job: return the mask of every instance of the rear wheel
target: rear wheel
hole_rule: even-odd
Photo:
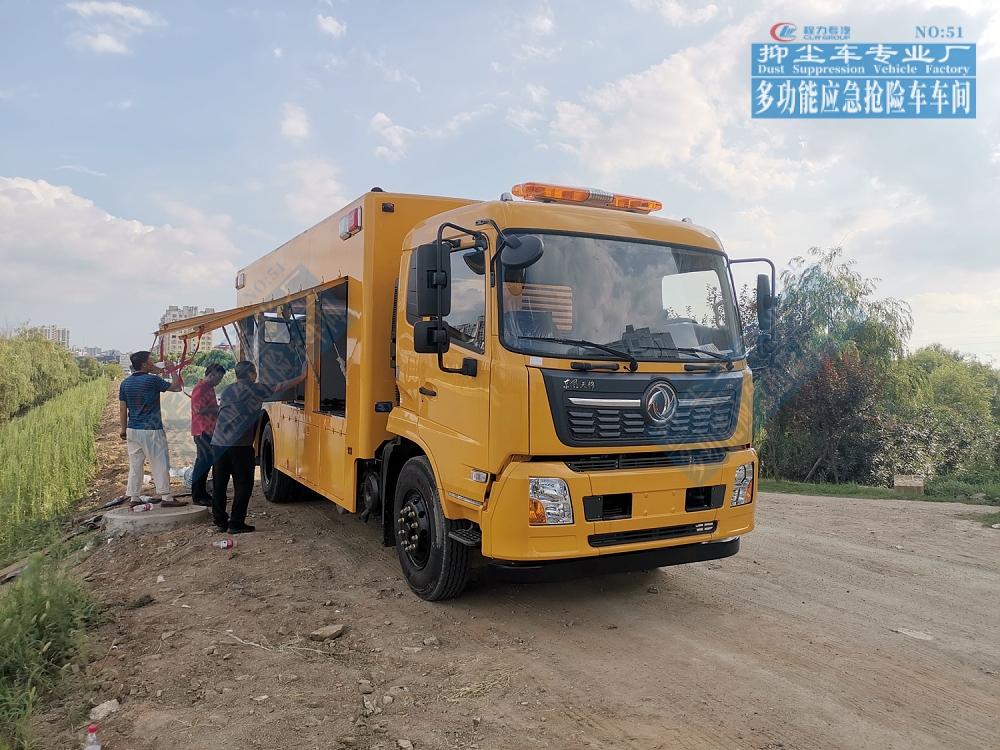
[[[410,459],[402,468],[397,483],[393,507],[396,548],[404,576],[413,592],[426,601],[435,601],[454,597],[465,588],[469,567],[469,548],[450,538],[453,522],[444,516],[437,487],[429,461],[423,456]]]
[[[272,427],[270,423],[265,425],[261,436],[259,453],[260,465],[261,486],[263,493],[268,501],[275,503],[290,502],[296,498],[301,487],[295,480],[278,470],[275,466],[275,447]]]

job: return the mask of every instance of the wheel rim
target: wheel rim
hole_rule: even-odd
[[[262,443],[261,447],[260,466],[262,483],[265,487],[269,487],[272,479],[273,461],[273,445],[271,441],[265,439]]]
[[[430,521],[430,514],[425,499],[419,491],[412,489],[404,497],[404,502],[396,521],[397,531],[397,540],[411,567],[421,571],[429,561],[432,545],[432,537]]]

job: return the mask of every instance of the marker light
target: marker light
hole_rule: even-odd
[[[568,187],[532,182],[518,184],[512,188],[513,194],[526,200],[545,202],[565,203],[614,209],[646,214],[662,209],[662,203],[654,200],[615,194],[593,189]]]
[[[360,206],[357,206],[339,220],[339,236],[343,241],[358,233],[362,227],[362,210]]]

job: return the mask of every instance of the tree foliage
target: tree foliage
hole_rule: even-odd
[[[773,367],[755,373],[755,420],[763,470],[776,478],[889,485],[894,474],[913,473],[928,477],[969,474],[980,475],[1000,472],[1000,373],[973,358],[935,344],[908,355],[906,347],[913,323],[909,308],[903,301],[875,297],[877,279],[863,278],[853,261],[842,261],[840,249],[811,249],[809,263],[799,257],[782,276],[782,295],[776,311],[779,348]],[[749,291],[744,289],[739,302],[745,320],[756,319]]]
[[[4,421],[23,409],[41,404],[79,382],[80,370],[73,355],[60,346],[43,338],[40,333],[25,328],[15,332],[0,335],[0,421]]]

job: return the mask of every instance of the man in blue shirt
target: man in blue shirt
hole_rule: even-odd
[[[120,412],[120,438],[127,441],[130,467],[126,492],[133,506],[140,503],[144,460],[148,461],[157,493],[163,506],[174,507],[186,505],[185,501],[176,501],[171,497],[169,483],[169,458],[166,437],[162,422],[160,407],[160,392],[180,392],[183,386],[179,370],[174,372],[170,384],[156,373],[157,365],[149,351],[140,351],[131,355],[133,374],[123,380],[119,390]]]

